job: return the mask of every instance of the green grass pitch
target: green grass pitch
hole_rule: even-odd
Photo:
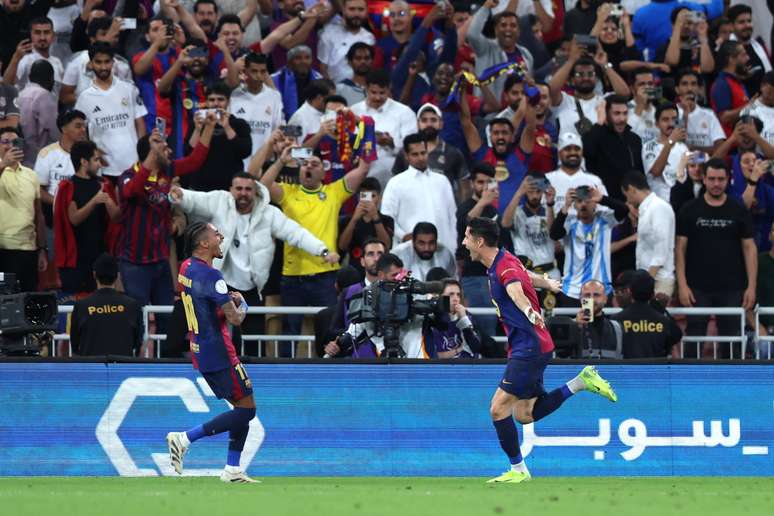
[[[774,511],[774,478],[688,478],[571,478],[543,477],[521,484],[486,484],[481,478],[264,478],[260,485],[227,485],[214,478],[149,478],[133,479],[111,478],[7,478],[0,478],[0,515],[86,516],[155,515],[173,516],[251,514],[266,516],[339,516],[362,515],[417,516],[473,516],[507,514],[543,516],[598,516],[661,515],[700,516],[773,515]]]

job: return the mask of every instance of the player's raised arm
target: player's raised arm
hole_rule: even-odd
[[[509,296],[513,301],[517,308],[522,311],[529,321],[534,325],[540,327],[544,326],[544,322],[540,313],[533,309],[529,300],[524,293],[520,282],[514,281],[507,285],[506,290]]]
[[[248,306],[240,293],[231,291],[229,294],[231,298],[229,301],[221,306],[226,318],[229,323],[235,326],[240,326],[246,316]]]

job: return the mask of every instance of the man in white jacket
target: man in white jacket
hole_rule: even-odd
[[[250,306],[261,305],[260,293],[267,281],[275,250],[274,239],[278,238],[329,263],[337,263],[339,258],[335,252],[322,257],[326,245],[307,230],[286,216],[277,208],[269,204],[270,196],[266,187],[244,172],[234,175],[229,191],[218,190],[207,192],[200,192],[173,187],[170,193],[173,203],[178,204],[187,214],[206,219],[214,224],[223,236],[223,258],[214,260],[213,266],[221,271],[229,289],[239,291]],[[246,318],[241,330],[248,334],[261,332],[261,316],[253,315]],[[239,346],[240,339],[235,335],[235,345]]]

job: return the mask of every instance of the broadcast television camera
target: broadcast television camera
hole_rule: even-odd
[[[422,282],[410,277],[397,281],[377,281],[365,288],[360,296],[352,299],[350,306],[351,320],[356,323],[373,323],[376,330],[374,336],[382,336],[384,343],[383,356],[387,358],[400,358],[405,356],[405,352],[401,346],[399,331],[400,325],[409,322],[417,316],[431,316],[450,311],[449,296],[428,297],[429,293],[437,295],[443,292],[444,286],[442,282]],[[353,346],[351,339],[340,339],[340,346]]]

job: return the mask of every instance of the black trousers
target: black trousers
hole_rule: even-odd
[[[36,291],[38,286],[37,251],[12,250],[0,249],[0,272],[15,274],[22,292],[32,292]]]
[[[738,307],[742,306],[743,290],[704,291],[692,288],[697,307]],[[728,316],[716,316],[718,331],[719,336],[740,336],[740,326],[739,317],[735,315]],[[695,316],[688,316],[686,331],[686,335],[693,336],[706,335],[709,316]],[[734,358],[741,358],[741,345],[738,341],[734,343],[717,343],[718,358],[730,358],[733,344]],[[702,342],[684,343],[684,358],[701,358]]]

